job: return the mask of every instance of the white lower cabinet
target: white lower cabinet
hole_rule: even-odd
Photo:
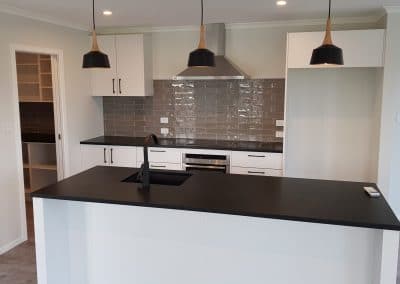
[[[82,159],[81,166],[82,170],[86,170],[96,166],[106,166],[129,167],[136,167],[136,147],[115,146],[95,145],[81,145],[81,155]]]
[[[140,168],[143,162],[143,147],[125,146],[91,145],[81,145],[82,166],[82,170],[86,170],[95,166],[110,166]],[[280,153],[251,152],[239,151],[223,152],[230,157],[230,174],[270,176],[283,176],[282,160],[284,156]],[[150,169],[171,170],[183,170],[182,165],[182,149],[172,148],[148,147],[149,165]],[[191,149],[190,152],[212,153],[215,154],[215,150],[199,150]]]
[[[181,149],[169,148],[153,147],[149,147],[148,149],[149,167],[153,169],[177,170],[182,170],[182,153]],[[144,159],[143,156],[143,147],[137,147],[137,167],[140,167],[142,164]]]
[[[230,169],[232,174],[252,175],[269,176],[283,176],[283,153],[250,152],[240,151],[232,151],[231,158],[231,167]]]
[[[151,162],[150,161],[149,166],[152,169],[169,170],[182,170],[182,168],[181,164],[167,163],[159,163]]]
[[[282,176],[283,174],[282,170],[267,169],[251,168],[231,167],[231,174],[251,175],[268,176]]]

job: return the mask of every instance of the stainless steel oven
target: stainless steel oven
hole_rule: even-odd
[[[230,157],[226,155],[198,154],[186,153],[183,156],[183,169],[186,171],[212,171],[216,172],[229,173]]]

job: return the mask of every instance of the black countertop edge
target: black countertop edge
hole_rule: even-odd
[[[283,142],[267,142],[245,141],[212,140],[202,139],[159,138],[159,145],[152,145],[152,147],[175,148],[201,149],[220,150],[246,151],[253,152],[283,153]],[[144,137],[113,136],[100,136],[98,137],[82,141],[79,144],[88,145],[96,145],[119,146],[144,146]]]
[[[61,197],[51,196],[44,194],[36,193],[32,193],[30,197],[37,198],[60,200],[73,201],[95,203],[109,204],[153,208],[188,211],[207,213],[216,214],[220,214],[238,216],[280,220],[302,222],[350,227],[356,227],[370,229],[376,229],[396,231],[400,231],[400,226],[392,225],[385,225],[365,224],[356,222],[346,221],[330,221],[313,218],[290,216],[267,214],[259,214],[239,212],[228,210],[221,211],[215,210],[207,210],[199,208],[195,208],[170,206],[154,204],[145,204],[141,203],[107,200],[92,198]]]

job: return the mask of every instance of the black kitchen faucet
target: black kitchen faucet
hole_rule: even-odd
[[[143,146],[144,159],[143,163],[138,174],[138,180],[140,180],[142,185],[141,184],[141,189],[149,190],[150,186],[150,172],[149,168],[148,151],[148,146],[153,145],[158,145],[158,139],[156,135],[154,134],[149,134],[151,135],[146,136],[144,140],[144,148]]]

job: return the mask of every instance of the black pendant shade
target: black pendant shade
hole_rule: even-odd
[[[215,62],[214,53],[206,48],[205,35],[205,27],[203,21],[204,16],[203,10],[204,12],[203,4],[203,0],[201,0],[201,18],[200,35],[200,39],[199,43],[198,48],[190,53],[188,63],[188,67],[215,67]]]
[[[325,44],[313,50],[312,57],[310,63],[312,65],[328,64],[335,65],[343,65],[344,63],[343,57],[343,53],[342,49],[332,44]]]
[[[203,48],[200,48],[195,50],[190,53],[188,63],[188,67],[215,67],[215,64],[214,53],[207,49]]]
[[[331,32],[331,0],[329,0],[329,12],[326,26],[326,30],[325,37],[321,46],[313,50],[312,56],[310,62],[311,65],[319,65],[323,64],[336,65],[344,65],[343,54],[342,49],[333,44]]]
[[[99,51],[89,51],[91,52],[86,53],[83,58],[83,68],[110,68],[110,65],[109,60],[107,55]]]
[[[94,0],[93,0],[92,13],[93,19],[92,17],[93,22],[92,41],[92,47],[90,51],[84,55],[82,67],[85,68],[110,68],[110,64],[109,61],[108,56],[100,51],[98,46],[96,33],[95,30],[95,25],[94,4]]]

